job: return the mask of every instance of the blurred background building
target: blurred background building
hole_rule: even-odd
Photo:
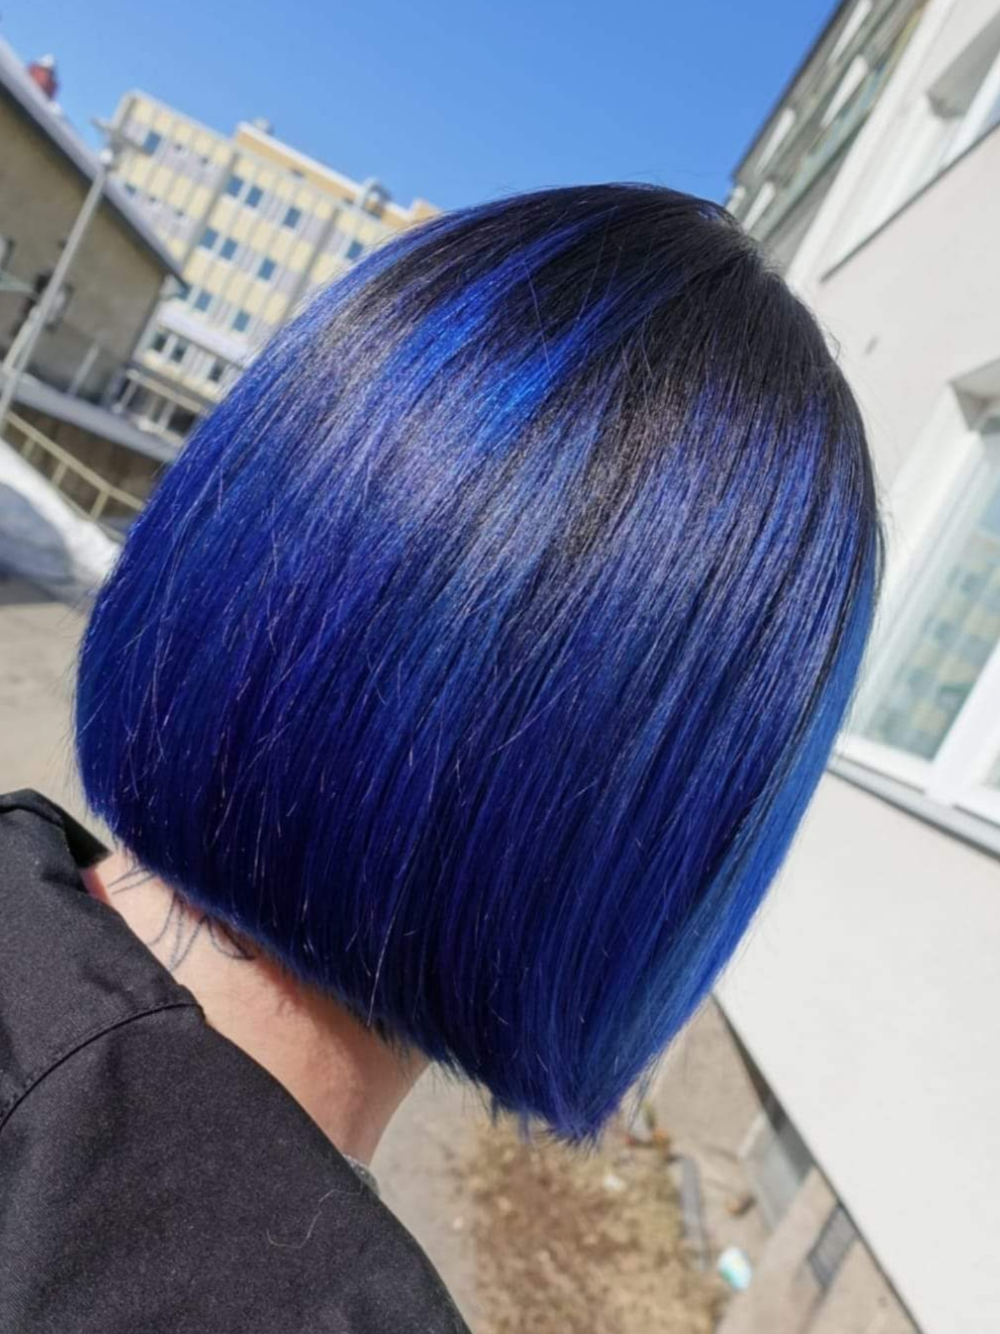
[[[148,495],[159,470],[171,460],[196,422],[219,400],[272,334],[318,290],[380,243],[437,212],[422,199],[402,208],[377,179],[355,182],[276,139],[267,123],[240,124],[228,138],[141,93],[129,93],[102,132],[111,147],[99,202],[36,343],[23,353],[40,301],[103,162],[66,120],[58,104],[58,71],[51,55],[26,66],[0,41],[0,348],[5,380],[14,372],[14,401],[2,428],[4,439],[57,487],[66,501],[117,537]]]
[[[863,406],[887,513],[888,561],[880,621],[853,716],[788,863],[747,947],[717,991],[733,1035],[729,1054],[753,1071],[759,1106],[744,1138],[731,1140],[766,1216],[752,1287],[735,1301],[722,1327],[726,1334],[771,1330],[835,1333],[921,1329],[930,1334],[981,1334],[1000,1325],[1000,867],[1000,126],[1000,4],[995,0],[851,0],[841,5],[738,165],[730,205],[818,315]]]
[[[405,208],[393,202],[386,187],[373,177],[359,184],[275,138],[267,121],[239,124],[231,137],[220,134],[142,93],[133,92],[123,98],[113,119],[135,146],[123,153],[118,176],[146,221],[183,270],[185,282],[178,297],[162,302],[129,366],[118,399],[119,407],[140,425],[180,443],[198,418],[220,398],[259,348],[315,292],[385,240],[437,211],[420,198]]]
[[[101,516],[110,519],[132,513],[128,505],[87,479],[86,469],[96,470],[106,482],[142,500],[154,474],[171,453],[157,437],[142,431],[109,409],[125,366],[133,358],[164,289],[181,283],[181,266],[121,186],[111,178],[87,231],[18,385],[4,436],[58,479],[68,496],[87,508],[101,502]],[[32,314],[50,279],[100,165],[98,156],[66,122],[54,100],[57,85],[54,61],[48,57],[26,69],[9,48],[0,41],[0,357],[7,368],[31,326]]]

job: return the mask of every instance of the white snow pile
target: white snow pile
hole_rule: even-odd
[[[0,567],[28,579],[62,600],[74,604],[90,601],[112,567],[121,548],[96,524],[83,518],[72,509],[47,480],[6,443],[0,439]]]

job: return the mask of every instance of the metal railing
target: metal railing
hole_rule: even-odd
[[[119,506],[126,512],[123,518],[130,518],[142,510],[143,502],[100,476],[18,414],[9,412],[5,429],[5,439],[21,456],[39,471],[79,515],[100,525],[107,534],[120,542],[124,535],[121,528],[107,518],[108,506]],[[80,496],[81,490],[84,496],[92,490],[93,498],[88,505]],[[73,488],[66,487],[67,478],[73,479]],[[19,442],[13,438],[16,432],[21,437]]]

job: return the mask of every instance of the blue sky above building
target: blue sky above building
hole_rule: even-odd
[[[714,198],[724,197],[730,170],[831,11],[831,0],[774,0],[754,5],[714,0],[693,4],[624,0],[617,4],[587,0],[510,0],[505,4],[436,0],[418,5],[389,0],[294,4],[262,0],[175,0],[165,6],[138,6],[119,0],[68,7],[63,0],[18,0],[3,9],[0,33],[26,61],[51,50],[59,62],[61,104],[81,129],[92,115],[110,116],[122,92],[137,86],[225,133],[240,119],[269,118],[278,136],[357,179],[375,174],[403,204],[418,194],[448,208],[523,189],[593,180],[634,179],[653,181]]]

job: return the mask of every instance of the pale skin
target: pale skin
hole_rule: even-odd
[[[242,942],[184,901],[165,883],[140,869],[124,854],[116,851],[98,865],[81,873],[89,894],[120,914],[132,931],[198,1000],[209,1024],[266,1069],[284,1086],[340,1151],[368,1165],[389,1122],[427,1064],[422,1056],[392,1049],[330,997],[299,981],[251,944]]]

